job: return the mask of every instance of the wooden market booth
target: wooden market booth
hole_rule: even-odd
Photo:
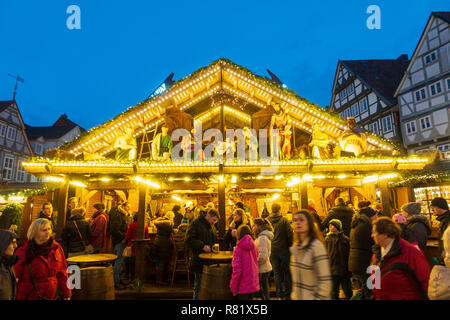
[[[355,203],[365,199],[375,202],[381,200],[384,214],[390,215],[393,209],[387,182],[400,176],[402,172],[420,170],[433,159],[427,155],[415,156],[402,155],[397,147],[387,140],[370,133],[365,133],[367,147],[358,156],[341,148],[343,135],[350,130],[347,120],[298,96],[292,91],[271,80],[258,76],[228,60],[220,59],[177,82],[166,91],[142,102],[107,122],[89,130],[73,141],[52,152],[24,164],[25,170],[37,176],[45,176],[55,182],[61,183],[58,194],[58,212],[65,212],[69,187],[75,188],[75,195],[86,208],[88,217],[94,211],[92,205],[96,202],[105,202],[107,209],[121,201],[129,201],[133,211],[138,212],[138,239],[144,239],[144,212],[150,208],[153,213],[161,206],[168,210],[177,202],[185,203],[189,201],[204,205],[209,202],[214,202],[221,216],[218,228],[220,237],[224,236],[228,224],[225,219],[231,212],[233,203],[240,199],[248,207],[253,217],[260,216],[265,203],[268,209],[274,200],[281,203],[283,214],[308,206],[308,198],[315,199],[317,212],[324,216],[337,196],[343,196]],[[217,129],[223,134],[228,129],[254,128],[259,141],[259,158],[250,160],[251,139],[244,140],[244,160],[236,158],[239,151],[232,152],[231,158],[223,152],[231,144],[220,144],[223,154],[216,152],[214,159],[195,161],[185,158],[178,161],[162,158],[155,159],[152,154],[152,142],[157,139],[164,122],[170,136],[176,129],[183,128],[188,135],[194,126],[201,129],[194,133],[195,145],[198,134],[203,135],[210,129]],[[262,138],[260,129],[270,129],[275,114],[282,114],[290,128],[286,130],[291,151],[277,157],[260,155],[269,153],[268,139]],[[135,156],[130,152],[125,154],[117,152],[117,141],[124,137],[134,148]],[[314,154],[313,142],[319,130],[327,145]],[[138,250],[136,274],[142,278],[144,265],[143,250]],[[60,234],[65,224],[66,214],[58,214],[56,233]],[[204,151],[218,141],[203,137],[199,143]],[[174,146],[181,144],[179,137]]]

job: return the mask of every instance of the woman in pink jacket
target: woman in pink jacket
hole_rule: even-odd
[[[242,300],[252,300],[254,293],[258,292],[260,288],[259,283],[259,278],[257,254],[257,248],[251,236],[252,232],[248,225],[241,225],[237,231],[237,238],[238,242],[234,250],[232,264],[233,271],[230,283],[230,288],[233,296],[237,296],[237,299]]]

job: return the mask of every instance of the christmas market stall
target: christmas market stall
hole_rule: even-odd
[[[288,215],[301,208],[308,208],[308,199],[313,200],[318,214],[324,216],[337,197],[343,197],[354,205],[363,200],[381,203],[383,214],[391,216],[394,206],[387,182],[402,178],[402,172],[418,172],[435,159],[430,154],[404,155],[392,142],[359,128],[352,118],[346,119],[299,96],[274,79],[263,78],[226,59],[220,59],[176,82],[164,91],[130,108],[109,121],[91,129],[62,147],[24,164],[25,169],[32,174],[60,184],[58,195],[58,212],[65,212],[69,188],[87,210],[87,218],[93,211],[92,205],[96,202],[104,202],[107,208],[127,200],[133,211],[138,212],[138,242],[144,238],[145,214],[171,210],[174,204],[179,204],[187,211],[195,207],[212,203],[221,216],[218,225],[219,236],[223,239],[235,204],[240,200],[251,217],[257,217],[275,201],[281,204],[283,213]],[[143,279],[144,266],[143,251],[138,249],[137,274]],[[66,214],[58,214],[56,233],[60,233],[65,224]]]

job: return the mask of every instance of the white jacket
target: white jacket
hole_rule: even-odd
[[[428,295],[431,300],[450,300],[450,227],[448,227],[444,233],[442,239],[444,244],[445,256],[444,260],[445,266],[438,265],[434,266],[431,272],[429,282],[428,291]]]
[[[274,236],[272,231],[265,230],[260,233],[255,241],[256,246],[258,251],[258,267],[259,273],[266,273],[272,271],[272,266],[270,262],[271,242]]]

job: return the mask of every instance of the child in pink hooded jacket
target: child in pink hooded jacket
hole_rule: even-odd
[[[254,293],[258,292],[260,288],[259,283],[259,278],[257,254],[257,248],[251,236],[252,232],[248,225],[241,225],[237,231],[237,236],[238,242],[234,250],[232,264],[233,271],[230,283],[230,287],[232,294],[240,300],[252,300]]]

